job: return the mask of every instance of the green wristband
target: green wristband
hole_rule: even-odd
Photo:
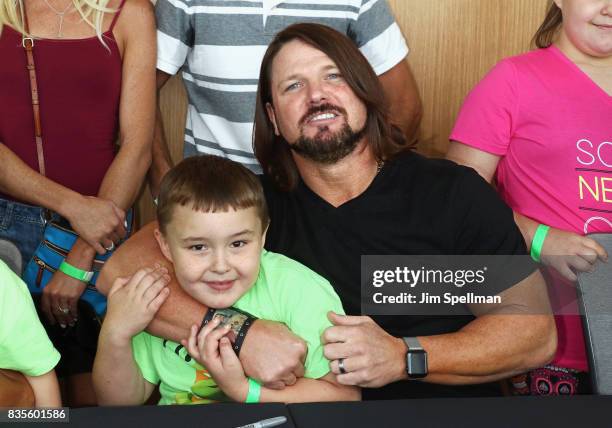
[[[88,282],[93,278],[94,272],[82,270],[71,265],[63,260],[59,267],[59,270],[68,276],[83,282]]]
[[[540,263],[541,259],[541,252],[544,241],[550,228],[551,227],[543,224],[540,224],[536,230],[532,241],[531,248],[531,256],[534,261]]]
[[[248,382],[249,386],[247,397],[245,402],[248,403],[259,403],[261,390],[261,386],[258,382],[251,378],[248,378]]]

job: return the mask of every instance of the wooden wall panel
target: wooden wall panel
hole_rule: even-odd
[[[424,112],[421,128],[419,151],[432,156],[443,156],[448,146],[448,138],[458,111],[465,96],[469,91],[494,64],[504,57],[529,50],[531,38],[544,16],[548,0],[388,0],[407,39],[411,50],[409,60],[417,81],[423,102]],[[161,94],[162,112],[167,139],[173,159],[178,162],[182,156],[183,132],[186,109],[186,96],[180,78],[175,76],[165,86]],[[154,209],[146,188],[138,203],[140,224],[154,218]]]
[[[432,155],[441,156],[447,149],[450,131],[464,97],[494,64],[504,57],[529,50],[531,38],[544,18],[548,0],[388,0],[408,41],[411,51],[408,58],[418,84],[424,107],[424,115],[421,125],[420,151]]]
[[[185,89],[179,75],[174,75],[163,87],[160,94],[160,102],[166,140],[169,148],[172,159],[176,163],[182,159],[183,147],[183,138],[186,112],[187,110],[187,98]],[[155,208],[147,185],[145,185],[137,202],[137,225],[142,226],[155,218]]]

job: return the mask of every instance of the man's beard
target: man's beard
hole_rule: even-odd
[[[341,129],[335,133],[331,133],[327,125],[319,127],[317,134],[312,138],[304,136],[303,131],[297,141],[289,146],[293,151],[310,160],[327,165],[335,163],[344,158],[353,152],[365,134],[365,126],[360,130],[355,132],[346,121]],[[315,114],[317,110],[324,111],[321,108],[315,109],[309,114]],[[340,109],[343,114],[343,109]]]

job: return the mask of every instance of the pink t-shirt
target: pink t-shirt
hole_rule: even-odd
[[[612,232],[612,98],[553,45],[552,46],[502,60],[471,92],[465,100],[450,139],[502,157],[497,170],[498,189],[503,199],[516,211],[539,222],[560,229],[579,233]],[[580,320],[577,315],[556,317],[559,336],[559,345],[554,364],[584,370],[588,369]],[[578,313],[572,285],[558,279],[558,275],[552,274],[557,279],[552,304],[557,313]]]

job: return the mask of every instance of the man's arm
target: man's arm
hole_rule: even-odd
[[[478,317],[456,333],[446,335],[423,337],[421,342],[426,350],[431,350],[430,365],[430,376],[426,377],[427,382],[454,384],[479,383],[502,379],[547,364],[554,356],[557,345],[557,338],[554,320],[552,316],[544,279],[538,270],[524,280],[499,295],[503,303],[493,308],[487,305],[471,305],[470,308]]]
[[[148,173],[148,181],[151,194],[155,199],[159,193],[159,188],[161,181],[167,172],[171,169],[173,165],[166,139],[160,105],[161,96],[160,92],[166,82],[170,79],[171,75],[157,69],[156,81],[157,87],[157,103],[155,127],[152,149],[152,163]]]
[[[494,308],[481,305],[470,306],[478,317],[456,333],[431,336],[422,336],[418,338],[428,355],[429,375],[422,381],[443,384],[474,384],[494,381],[544,365],[553,358],[557,344],[555,324],[551,315],[544,280],[538,271],[501,294],[502,303]],[[403,340],[389,335],[367,317],[342,317],[331,315],[335,326],[328,329],[323,336],[326,357],[332,361],[331,366],[340,383],[365,387],[379,387],[395,381],[407,379],[405,358],[407,349]],[[338,366],[338,358],[344,358],[344,366],[349,373],[341,375]]]
[[[390,108],[390,116],[391,122],[399,127],[403,132],[406,137],[408,142],[413,142],[417,137],[417,133],[422,116],[422,105],[416,82],[410,67],[406,60],[404,59],[388,71],[379,76],[380,81]]]
[[[227,337],[229,326],[220,326],[219,320],[214,320],[199,331],[197,324],[192,327],[189,338],[181,342],[192,358],[208,370],[220,389],[230,398],[238,402],[244,402],[248,399],[251,386],[240,362],[236,356]],[[259,402],[287,402],[291,403],[313,401],[354,401],[360,399],[360,389],[339,384],[333,375],[326,369],[326,374],[317,379],[309,378],[302,378],[294,381],[292,385],[282,390],[274,390],[264,386],[260,387]]]
[[[172,264],[162,255],[153,233],[157,226],[155,221],[145,226],[117,249],[115,253],[105,265],[97,281],[97,287],[104,295],[108,293],[115,278],[132,276],[139,269],[159,263],[167,268],[172,279],[168,285],[170,294],[146,330],[151,334],[178,342],[188,337],[191,326],[195,324],[199,325],[208,309],[186,294],[178,284],[174,276]],[[283,380],[303,376],[304,370],[303,363],[305,359],[307,348],[303,340],[292,333],[282,324],[264,320],[257,320],[250,328],[241,348],[240,360],[247,374],[269,386],[279,388],[284,385]]]

